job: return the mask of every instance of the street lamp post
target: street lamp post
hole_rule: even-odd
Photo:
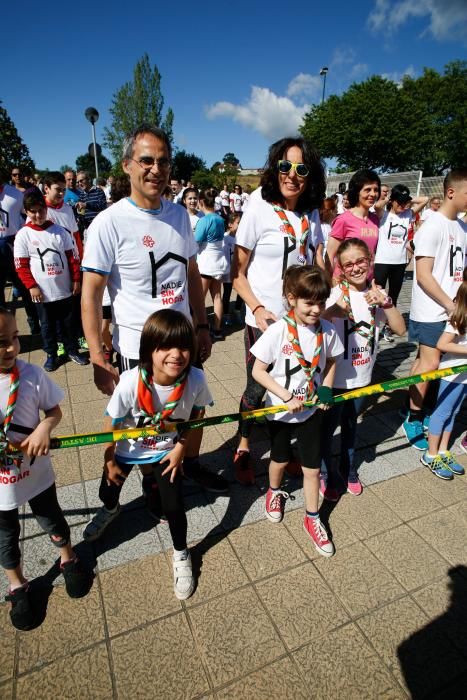
[[[327,76],[328,71],[328,67],[325,66],[321,68],[320,72],[320,76],[323,76],[323,88],[321,104],[323,104],[325,99],[326,75]]]
[[[99,117],[99,113],[94,107],[90,107],[85,110],[85,117],[91,124],[92,128],[93,150],[95,164],[96,180],[96,185],[99,176],[98,169],[97,150],[95,130],[95,124]]]

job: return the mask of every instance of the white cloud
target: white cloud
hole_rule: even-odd
[[[369,70],[368,64],[362,63],[357,63],[353,65],[353,66],[350,72],[349,77],[353,80],[361,79],[368,74]]]
[[[317,75],[316,76],[304,73],[300,73],[292,79],[287,88],[287,95],[290,97],[294,97],[301,95],[311,97],[315,97],[319,95],[321,88],[322,79]]]
[[[289,135],[297,133],[305,114],[309,110],[309,105],[298,106],[288,97],[280,97],[267,88],[252,86],[250,97],[244,105],[238,105],[225,101],[221,101],[207,107],[205,111],[208,118],[213,119],[221,117],[227,117],[247,127],[252,128],[262,134],[265,138],[273,140]]]
[[[368,18],[367,22],[370,29],[374,31],[381,31],[394,32],[410,18],[420,18],[429,17],[429,26],[421,26],[421,34],[429,31],[436,40],[446,40],[467,39],[467,3],[463,0],[416,0],[400,0],[394,4],[386,0],[376,0],[375,6]]]
[[[405,70],[400,72],[394,71],[395,72],[385,73],[381,74],[381,77],[394,82],[398,84],[399,86],[402,85],[402,80],[404,76],[408,76],[412,78],[416,78],[416,71],[413,65],[409,65]]]

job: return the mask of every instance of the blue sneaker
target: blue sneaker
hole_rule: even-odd
[[[429,430],[430,419],[430,415],[425,415],[424,419],[423,420],[423,429],[425,434],[428,434]]]
[[[453,454],[448,450],[439,453],[445,466],[456,475],[464,475],[465,471],[464,467],[456,461]]]
[[[51,355],[47,355],[47,358],[43,366],[44,370],[47,372],[51,372],[55,371],[58,367],[57,359],[56,356]]]
[[[407,417],[403,424],[403,428],[407,438],[410,444],[416,449],[423,451],[427,451],[428,447],[428,443],[424,433],[423,425],[422,421],[409,421]]]
[[[432,456],[425,452],[420,460],[423,465],[427,467],[431,470],[433,474],[444,480],[453,480],[453,474],[449,468],[448,469],[446,465],[440,455]]]

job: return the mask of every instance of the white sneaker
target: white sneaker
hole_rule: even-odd
[[[109,511],[104,505],[98,510],[93,518],[86,527],[83,533],[83,539],[86,541],[93,541],[99,538],[111,522],[119,515],[120,509],[120,504],[118,504],[116,510],[113,512]]]
[[[177,559],[173,558],[174,590],[175,596],[180,600],[187,600],[192,594],[195,587],[195,582],[192,571],[192,565],[190,552],[189,551],[185,559]]]

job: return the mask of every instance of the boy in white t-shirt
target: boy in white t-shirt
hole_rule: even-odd
[[[30,221],[16,234],[14,246],[15,263],[19,277],[30,293],[33,300],[36,304],[41,322],[41,329],[43,344],[47,357],[44,367],[46,371],[53,371],[58,368],[57,351],[57,324],[60,330],[66,352],[70,360],[79,365],[89,365],[89,360],[81,356],[78,351],[78,340],[73,324],[73,311],[72,296],[80,293],[80,276],[79,263],[70,234],[64,228],[47,220],[47,207],[41,192],[33,191],[25,195],[23,205]]]
[[[463,278],[465,247],[467,225],[458,219],[458,213],[464,211],[467,206],[467,168],[458,168],[448,173],[444,181],[444,199],[439,211],[434,213],[417,232],[414,237],[415,255],[414,278],[410,311],[409,332],[409,340],[419,343],[418,355],[411,371],[411,375],[427,372],[438,368],[441,356],[437,344],[450,314],[454,309],[454,298]],[[412,386],[409,391],[410,399],[409,413],[403,425],[407,437],[411,445],[417,449],[426,451],[428,445],[424,433],[424,417],[423,405],[428,385],[425,383]]]
[[[41,528],[49,535],[52,542],[60,551],[60,569],[64,576],[67,593],[73,598],[85,597],[92,585],[93,573],[81,566],[70,544],[70,530],[57,500],[55,477],[49,455],[50,435],[61,419],[60,403],[64,396],[62,389],[52,383],[40,368],[17,359],[20,350],[15,316],[0,306],[0,522],[0,564],[8,578],[9,588],[6,598],[12,605],[10,613],[12,623],[18,630],[29,630],[43,622],[29,594],[29,585],[21,566],[19,508],[28,503]],[[21,456],[7,452],[8,444],[20,445]],[[39,411],[44,411],[45,417],[41,420]]]
[[[81,237],[75,215],[71,206],[63,201],[66,189],[66,183],[64,175],[57,171],[47,172],[43,179],[44,189],[44,194],[47,207],[47,219],[62,227],[70,233],[81,261],[83,254],[83,246]]]

